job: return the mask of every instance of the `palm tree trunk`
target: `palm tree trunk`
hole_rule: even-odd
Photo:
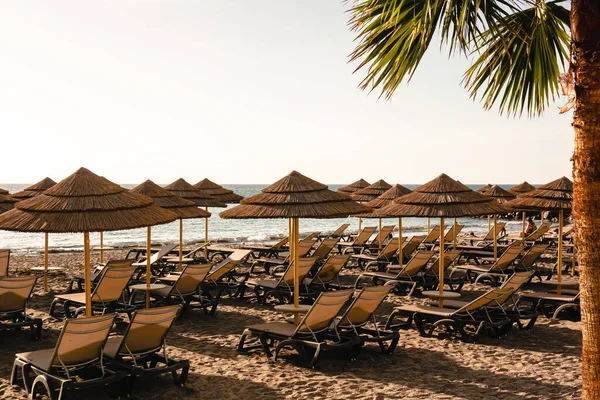
[[[572,50],[575,78],[576,102],[573,123],[575,134],[575,150],[573,158],[574,192],[574,215],[577,221],[576,240],[579,252],[582,328],[582,399],[600,399],[600,393],[600,200],[600,122],[600,2],[596,0],[573,0],[571,10]]]

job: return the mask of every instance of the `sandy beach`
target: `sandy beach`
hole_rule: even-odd
[[[235,347],[245,326],[250,324],[282,320],[289,317],[273,310],[273,304],[259,305],[253,300],[224,299],[213,317],[193,310],[174,326],[168,339],[170,357],[189,359],[191,366],[189,378],[184,389],[173,386],[168,375],[138,384],[135,395],[139,398],[155,399],[188,398],[215,399],[251,398],[270,399],[306,399],[319,398],[342,399],[427,399],[431,398],[448,399],[569,399],[580,398],[581,336],[580,323],[566,320],[553,324],[541,316],[531,331],[512,330],[506,338],[494,339],[483,336],[477,344],[468,344],[456,339],[421,338],[416,329],[402,330],[400,344],[393,355],[382,355],[376,345],[366,345],[357,361],[351,361],[341,358],[323,357],[314,370],[299,367],[284,359],[269,363],[264,354],[258,351],[245,354],[236,353]],[[51,293],[45,294],[39,279],[30,306],[30,313],[44,319],[44,329],[41,340],[32,340],[16,331],[1,331],[3,351],[0,355],[0,397],[7,399],[26,399],[24,390],[9,384],[10,369],[16,352],[53,347],[63,322],[47,314],[53,294],[65,291],[69,274],[81,272],[83,261],[82,253],[50,253],[50,265],[62,266],[63,270],[50,276]],[[29,267],[43,265],[43,255],[21,255],[11,257],[10,275],[27,274]],[[383,322],[393,307],[411,302],[427,302],[424,298],[392,295],[378,312]],[[485,286],[466,285],[462,292],[469,298],[485,290]],[[343,281],[351,282],[356,270],[344,271]],[[89,398],[105,398],[107,393],[85,392]],[[124,257],[124,251],[113,251],[107,254],[108,258]]]

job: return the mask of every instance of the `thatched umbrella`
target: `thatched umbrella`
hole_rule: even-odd
[[[154,204],[160,207],[167,209],[178,216],[179,220],[179,270],[182,271],[183,243],[183,219],[202,218],[207,218],[212,215],[208,212],[197,207],[196,203],[177,196],[156,184],[150,180],[147,180],[129,191],[129,192],[147,196],[152,198]]]
[[[8,195],[9,193],[9,191],[5,189],[1,188],[0,189],[0,194],[4,195]]]
[[[373,214],[382,217],[439,217],[441,230],[440,239],[439,272],[439,289],[440,293],[439,304],[443,307],[444,265],[444,218],[469,217],[504,213],[507,209],[495,201],[476,192],[461,183],[454,180],[445,174],[441,174],[440,176],[416,189],[411,193],[396,199],[394,203],[383,208],[376,210]]]
[[[494,185],[488,183],[488,184],[485,185],[475,190],[477,192],[483,194]]]
[[[365,203],[365,206],[374,209],[379,209],[389,205],[393,203],[395,199],[411,193],[411,190],[399,184],[395,184],[394,186],[375,199]],[[398,218],[399,240],[398,246],[399,256],[399,263],[401,266],[403,262],[402,257],[402,218],[400,217]],[[371,214],[368,214],[360,216],[367,218],[374,216]],[[381,229],[381,218],[379,218],[380,224],[380,231]],[[379,244],[381,250],[381,241],[380,239]]]
[[[327,186],[311,179],[293,170],[291,173],[264,189],[259,194],[243,199],[239,205],[220,213],[221,218],[251,219],[258,218],[287,218],[289,222],[290,250],[294,265],[294,304],[297,308],[299,303],[298,292],[299,294],[298,270],[297,266],[299,261],[297,249],[299,238],[299,218],[339,218],[354,214],[369,212],[369,209],[353,201],[345,194],[329,190]]]
[[[198,206],[204,207],[208,213],[208,207],[219,207],[224,208],[228,206],[225,203],[215,199],[210,195],[204,193],[198,190],[182,178],[181,178],[166,186],[165,189],[178,196],[187,200],[193,201]],[[208,229],[208,216],[205,219],[205,255],[208,255],[208,242],[209,238]]]
[[[231,190],[225,188],[205,178],[199,182],[192,186],[199,191],[211,196],[215,199],[222,202],[230,204],[238,204],[244,197],[235,193]]]
[[[89,232],[95,232],[130,229],[172,222],[177,218],[175,214],[152,204],[152,198],[132,193],[84,168],[80,168],[73,174],[38,196],[17,203],[14,209],[0,215],[0,229],[12,231],[33,232],[66,233],[84,232],[84,249],[86,308],[86,315],[91,315],[91,294]],[[148,254],[150,254],[150,229],[148,229]],[[150,281],[149,273],[146,278],[148,285]],[[148,270],[150,267],[150,257],[148,257]]]
[[[354,200],[360,203],[370,201],[375,199],[384,193],[393,186],[381,179],[370,185],[364,188],[358,190],[350,194],[350,197]],[[362,228],[362,218],[359,217],[359,233]],[[381,230],[381,219],[379,219],[379,230]]]
[[[348,185],[337,189],[338,192],[341,192],[345,194],[349,194],[353,193],[370,185],[368,182],[361,178],[361,179]]]
[[[508,189],[508,191],[516,195],[517,196],[521,195],[521,194],[530,192],[536,189],[533,185],[529,184],[526,180],[520,184]]]
[[[36,196],[42,194],[46,190],[50,188],[56,184],[51,178],[47,177],[36,183],[30,186],[19,192],[12,194],[11,196],[19,201],[25,200]],[[49,236],[47,232],[43,235],[45,236],[44,255],[44,290],[48,292],[48,277],[49,255]]]
[[[14,208],[14,204],[18,201],[15,199],[11,197],[13,196],[3,194],[0,194],[0,214],[10,210],[10,209]]]
[[[486,190],[483,194],[488,197],[492,198],[501,204],[505,204],[510,201],[516,198],[516,196],[504,189],[497,185],[493,185]],[[497,234],[496,230],[497,220],[497,215],[494,215],[494,242],[494,260],[498,259],[497,258]],[[488,231],[490,224],[490,218],[488,215]]]
[[[562,235],[564,211],[572,209],[573,191],[573,182],[564,176],[532,191],[520,195],[515,199],[506,204],[516,210],[527,211],[559,211],[558,254],[558,281],[560,282],[562,278]]]

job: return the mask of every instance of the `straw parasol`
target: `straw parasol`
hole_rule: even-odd
[[[10,209],[14,208],[14,204],[18,201],[15,199],[11,196],[3,194],[0,194],[0,213],[3,213],[10,210]]]
[[[524,193],[527,193],[532,191],[536,189],[533,185],[529,184],[526,180],[520,184],[508,189],[508,191],[518,196]]]
[[[350,197],[354,200],[360,202],[367,202],[375,199],[384,193],[393,186],[381,179],[370,185],[364,188],[358,190],[350,194]],[[362,218],[359,217],[359,233],[362,228]],[[379,219],[379,228],[381,231],[381,219]]]
[[[353,193],[370,185],[368,182],[361,178],[361,179],[346,186],[337,189],[338,192],[343,192],[341,193],[349,194]]]
[[[205,178],[199,182],[192,186],[196,189],[206,194],[211,196],[215,199],[222,202],[230,204],[236,204],[240,202],[244,197],[235,193],[231,190],[225,188]]]
[[[558,281],[560,282],[562,278],[562,230],[563,226],[564,210],[569,210],[572,208],[573,192],[573,184],[571,180],[563,176],[532,191],[521,194],[515,199],[506,204],[516,210],[527,211],[559,211],[558,254]]]
[[[439,217],[441,230],[440,238],[439,273],[440,282],[439,287],[440,292],[439,303],[443,307],[444,265],[444,218],[469,217],[504,213],[507,209],[492,199],[474,191],[461,183],[454,180],[445,174],[441,174],[436,178],[416,189],[411,193],[396,199],[392,204],[377,210],[373,214],[379,217]]]
[[[12,231],[63,233],[84,232],[85,281],[86,301],[86,314],[91,316],[91,296],[89,232],[130,229],[172,222],[178,217],[174,214],[153,204],[151,198],[129,192],[108,180],[95,174],[84,168],[80,168],[73,174],[40,195],[17,203],[14,209],[0,215],[0,229]],[[147,283],[149,284],[150,274],[146,274]],[[148,254],[150,254],[150,240],[148,240]],[[150,263],[148,256],[148,269]]]
[[[203,207],[208,213],[208,207],[220,207],[224,208],[228,206],[224,202],[217,200],[210,195],[202,192],[198,190],[182,178],[181,178],[166,186],[165,189],[178,196],[187,200],[193,201],[197,205]],[[208,216],[205,219],[205,255],[208,255],[208,243],[209,239],[208,228]]]
[[[484,194],[482,193],[484,193],[494,185],[488,183],[488,184],[485,185],[475,190],[476,192]]]
[[[297,308],[299,303],[298,294],[299,287],[298,276],[298,254],[297,250],[299,235],[299,218],[333,218],[346,217],[352,214],[368,212],[369,209],[353,201],[345,194],[329,190],[327,186],[311,179],[293,170],[291,173],[264,189],[259,194],[243,199],[239,205],[220,213],[221,218],[249,219],[254,218],[287,218],[289,222],[290,250],[294,265],[294,304]]]
[[[501,204],[505,204],[510,201],[516,198],[517,196],[497,185],[492,185],[484,192],[482,194],[488,197],[492,198]],[[497,256],[496,245],[497,237],[498,236],[494,235],[494,260],[497,260]],[[497,215],[494,215],[494,227],[497,223]],[[490,230],[490,217],[488,214],[488,230]]]
[[[8,195],[9,193],[9,191],[5,189],[1,188],[0,189],[0,194],[4,195]]]
[[[179,220],[179,269],[182,270],[183,242],[183,219],[202,218],[207,218],[211,216],[209,212],[201,209],[193,202],[177,196],[156,184],[150,180],[147,180],[129,191],[129,192],[147,196],[152,198],[154,204],[160,207],[167,209],[178,216]]]
[[[46,190],[50,188],[56,184],[56,182],[50,178],[46,177],[37,183],[25,188],[24,190],[13,194],[12,197],[18,199],[18,201],[25,200],[43,193]],[[49,239],[48,234],[49,233],[45,232],[44,259],[44,290],[48,292],[48,285],[49,247]]]

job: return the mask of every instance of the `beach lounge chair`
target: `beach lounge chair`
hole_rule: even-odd
[[[441,229],[439,225],[435,225],[425,237],[421,243],[427,247],[431,247],[434,246],[437,241],[439,240],[440,234]]]
[[[456,265],[452,270],[450,277],[453,278],[458,270],[465,273],[465,278],[470,282],[478,283],[480,281],[484,279],[490,280],[495,284],[504,279],[512,272],[514,268],[512,264],[523,251],[522,247],[517,246],[507,248],[504,253],[498,257],[496,261],[488,266],[482,265]]]
[[[23,384],[30,398],[35,398],[40,390],[44,390],[50,398],[60,400],[67,390],[71,390],[106,386],[126,379],[128,373],[122,372],[115,372],[105,366],[103,362],[103,349],[116,317],[116,313],[107,315],[87,317],[66,320],[54,348],[16,354],[11,375],[11,384],[16,384],[22,380]]]
[[[385,331],[378,326],[375,316],[375,312],[392,289],[392,286],[373,286],[366,287],[359,291],[351,304],[343,314],[336,322],[336,330],[341,334],[348,332],[359,337],[363,343],[368,342],[377,342],[382,352],[392,354],[398,344],[399,338],[398,330],[391,330]],[[389,345],[385,344],[390,341]],[[366,327],[370,324],[370,328]]]
[[[330,234],[320,235],[321,240],[322,239],[329,238],[337,238],[341,240],[345,239],[346,237],[347,241],[350,237],[350,235],[348,234],[344,234],[344,233],[349,226],[350,228],[350,224],[346,223],[344,223],[338,228]]]
[[[370,280],[373,285],[386,284],[392,285],[399,289],[400,288],[408,287],[407,295],[411,296],[419,285],[423,287],[431,287],[435,285],[435,282],[429,282],[424,278],[423,273],[429,261],[436,252],[428,251],[418,251],[397,273],[391,272],[370,272],[362,273],[357,279],[355,283],[355,288],[359,288],[363,281]]]
[[[378,232],[374,238],[369,244],[369,248],[372,249],[377,249],[379,248],[379,244],[381,243],[381,247],[384,247],[388,239],[390,239],[390,238],[395,227],[394,225],[389,225],[391,226],[383,226],[379,232]]]
[[[210,299],[214,297],[213,291],[217,288],[217,296],[220,297],[223,291],[227,292],[230,297],[235,297],[239,295],[243,288],[250,274],[249,272],[240,272],[236,270],[238,269],[252,252],[249,250],[240,249],[235,251],[226,258],[212,267],[201,284],[202,293]]]
[[[426,236],[423,235],[419,236],[414,236],[404,243],[402,251],[403,257],[403,263],[407,262],[413,255],[413,254],[419,247],[423,242]]]
[[[246,287],[252,288],[259,303],[264,304],[270,295],[276,297],[281,304],[288,302],[291,298],[293,294],[294,282],[294,263],[291,262],[281,276],[277,279],[264,279],[246,282]],[[316,258],[300,258],[298,265],[298,274],[300,285],[300,290],[302,291],[303,282],[316,261]],[[239,297],[243,298],[245,294],[245,287]]]
[[[313,232],[309,234],[302,240],[313,240],[318,239],[321,233],[322,232]]]
[[[319,290],[325,290],[334,287],[341,290],[341,284],[339,280],[339,273],[347,264],[350,258],[349,254],[341,255],[337,254],[329,256],[322,266],[318,270],[315,276],[305,278],[305,284],[311,287],[315,287]]]
[[[96,265],[92,271],[91,276],[92,288],[96,285],[100,276],[102,272],[105,268],[122,267],[127,267],[132,266],[135,260],[131,259],[124,259],[122,260],[110,260],[105,264],[100,264]],[[76,284],[79,292],[84,292],[84,287],[85,279],[84,275],[75,275],[71,277],[67,292],[68,293],[74,292],[73,286]]]
[[[375,266],[377,270],[382,270],[382,268],[394,262],[394,261],[398,262],[398,257],[397,257],[399,241],[399,238],[392,238],[381,251],[375,254],[369,254],[365,253],[359,254],[352,254],[350,259],[357,263],[358,267],[366,271],[372,267]]]
[[[92,306],[92,313],[97,312],[104,314],[118,312],[125,312],[129,314],[133,311],[132,307],[127,305],[123,298],[123,293],[131,279],[135,269],[134,265],[133,266],[119,267],[105,268],[102,272],[97,284],[94,288],[91,294]],[[53,316],[55,308],[59,304],[63,304],[65,315],[68,319],[85,313],[85,303],[86,305],[85,293],[69,293],[56,295],[51,304],[49,314]],[[78,307],[74,315],[71,311],[72,306]]]
[[[10,259],[10,249],[0,249],[0,277],[4,277],[8,276],[9,263]]]
[[[283,247],[289,242],[289,237],[286,237],[272,245],[243,245],[239,248],[252,251],[253,257],[257,259],[263,257],[278,257],[280,252],[287,250],[288,249]]]
[[[276,361],[279,351],[285,347],[292,347],[306,360],[308,367],[314,367],[321,353],[328,350],[343,350],[350,351],[351,356],[355,357],[362,345],[361,339],[356,336],[337,336],[331,331],[332,323],[337,315],[350,298],[354,290],[351,289],[321,293],[314,303],[297,325],[281,322],[264,323],[249,326],[244,330],[237,348],[240,353],[256,348],[262,348],[268,358]],[[259,344],[246,346],[246,341],[251,338],[258,339]],[[277,344],[273,353],[270,349]]]
[[[36,282],[36,276],[22,276],[20,277],[5,277],[0,280],[0,329],[20,329],[26,326],[30,328],[30,336],[36,339],[40,337],[42,329],[42,320],[39,318],[34,318],[28,315],[26,311],[28,302]]]
[[[525,237],[524,241],[527,242],[535,242],[543,239],[544,235],[549,231],[552,224],[551,222],[544,222],[532,233],[529,235]]]
[[[548,247],[550,245],[544,244],[535,244],[527,250],[527,251],[522,257],[516,266],[513,267],[514,271],[533,271],[532,277],[537,276],[541,283],[542,279],[542,274],[546,275],[549,280],[552,276],[553,272],[551,268],[545,268],[537,266],[536,264]]]
[[[250,273],[257,273],[256,268],[260,266],[264,269],[264,272],[268,274],[272,274],[271,269],[280,266],[288,266],[291,257],[289,254],[284,258],[266,258],[264,257],[254,260],[250,268]],[[316,241],[309,239],[304,239],[298,242],[298,256],[302,258],[307,256],[314,245]]]
[[[177,247],[177,243],[171,244],[163,245],[160,250],[150,256],[151,270],[152,275],[157,276],[165,276],[169,271],[173,269],[173,264],[166,263],[163,259],[165,257],[173,250]],[[146,258],[136,260],[132,265],[136,267],[136,275],[134,279],[137,281],[141,281],[146,272],[147,265]]]
[[[538,311],[553,320],[557,320],[560,313],[566,310],[573,310],[579,313],[580,307],[580,293],[578,290],[574,293],[567,293],[561,294],[546,292],[537,292],[523,293],[520,297],[520,303],[528,302],[532,304],[531,308]]]
[[[401,328],[409,328],[414,321],[422,337],[431,337],[438,327],[444,327],[449,333],[458,333],[461,339],[466,342],[475,342],[484,330],[490,332],[491,336],[499,337],[509,332],[512,326],[512,320],[506,316],[498,317],[486,312],[486,307],[491,303],[511,293],[512,289],[495,288],[489,291],[458,309],[420,305],[406,305],[396,308],[391,314],[386,324],[386,329]],[[406,317],[400,324],[394,324],[393,320],[398,317]]]
[[[323,240],[310,256],[311,257],[316,258],[319,263],[326,259],[337,244],[339,242],[339,238],[328,238]]]
[[[444,238],[445,246],[449,246],[453,245],[454,239],[459,237],[458,236],[464,227],[464,225],[458,224],[454,225],[453,224],[446,234]]]
[[[139,310],[135,312],[123,335],[118,335],[109,337],[104,347],[104,354],[110,367],[126,370],[132,378],[127,391],[130,395],[133,390],[135,379],[139,377],[150,377],[166,373],[171,373],[175,384],[182,387],[186,381],[189,369],[189,361],[171,358],[167,356],[166,340],[168,333],[181,309],[180,305],[145,309]]]
[[[338,250],[340,254],[351,252],[359,253],[365,248],[370,237],[374,234],[377,229],[376,227],[365,227],[357,236],[353,241],[346,242],[342,242],[338,243]]]
[[[464,239],[469,242],[469,247],[478,246],[476,247],[483,248],[493,244],[494,234],[494,227],[492,226],[486,235],[481,237],[471,236]],[[496,222],[496,232],[497,240],[501,239],[506,235],[502,233],[506,227],[506,223],[502,222]]]
[[[444,253],[444,284],[448,286],[451,291],[459,292],[460,293],[464,284],[464,279],[451,277],[449,273],[453,265],[458,259],[462,251],[458,250],[446,250]],[[424,281],[429,282],[437,282],[437,286],[439,287],[439,256],[423,273]]]
[[[201,308],[205,314],[212,315],[216,312],[221,292],[213,296],[204,296],[200,290],[200,286],[204,281],[213,266],[212,264],[187,264],[175,280],[176,281],[159,279],[161,282],[173,284],[162,289],[151,291],[150,296],[155,299],[154,306],[175,305],[183,305],[180,318],[188,308]],[[198,304],[192,306],[192,302],[197,302]]]

